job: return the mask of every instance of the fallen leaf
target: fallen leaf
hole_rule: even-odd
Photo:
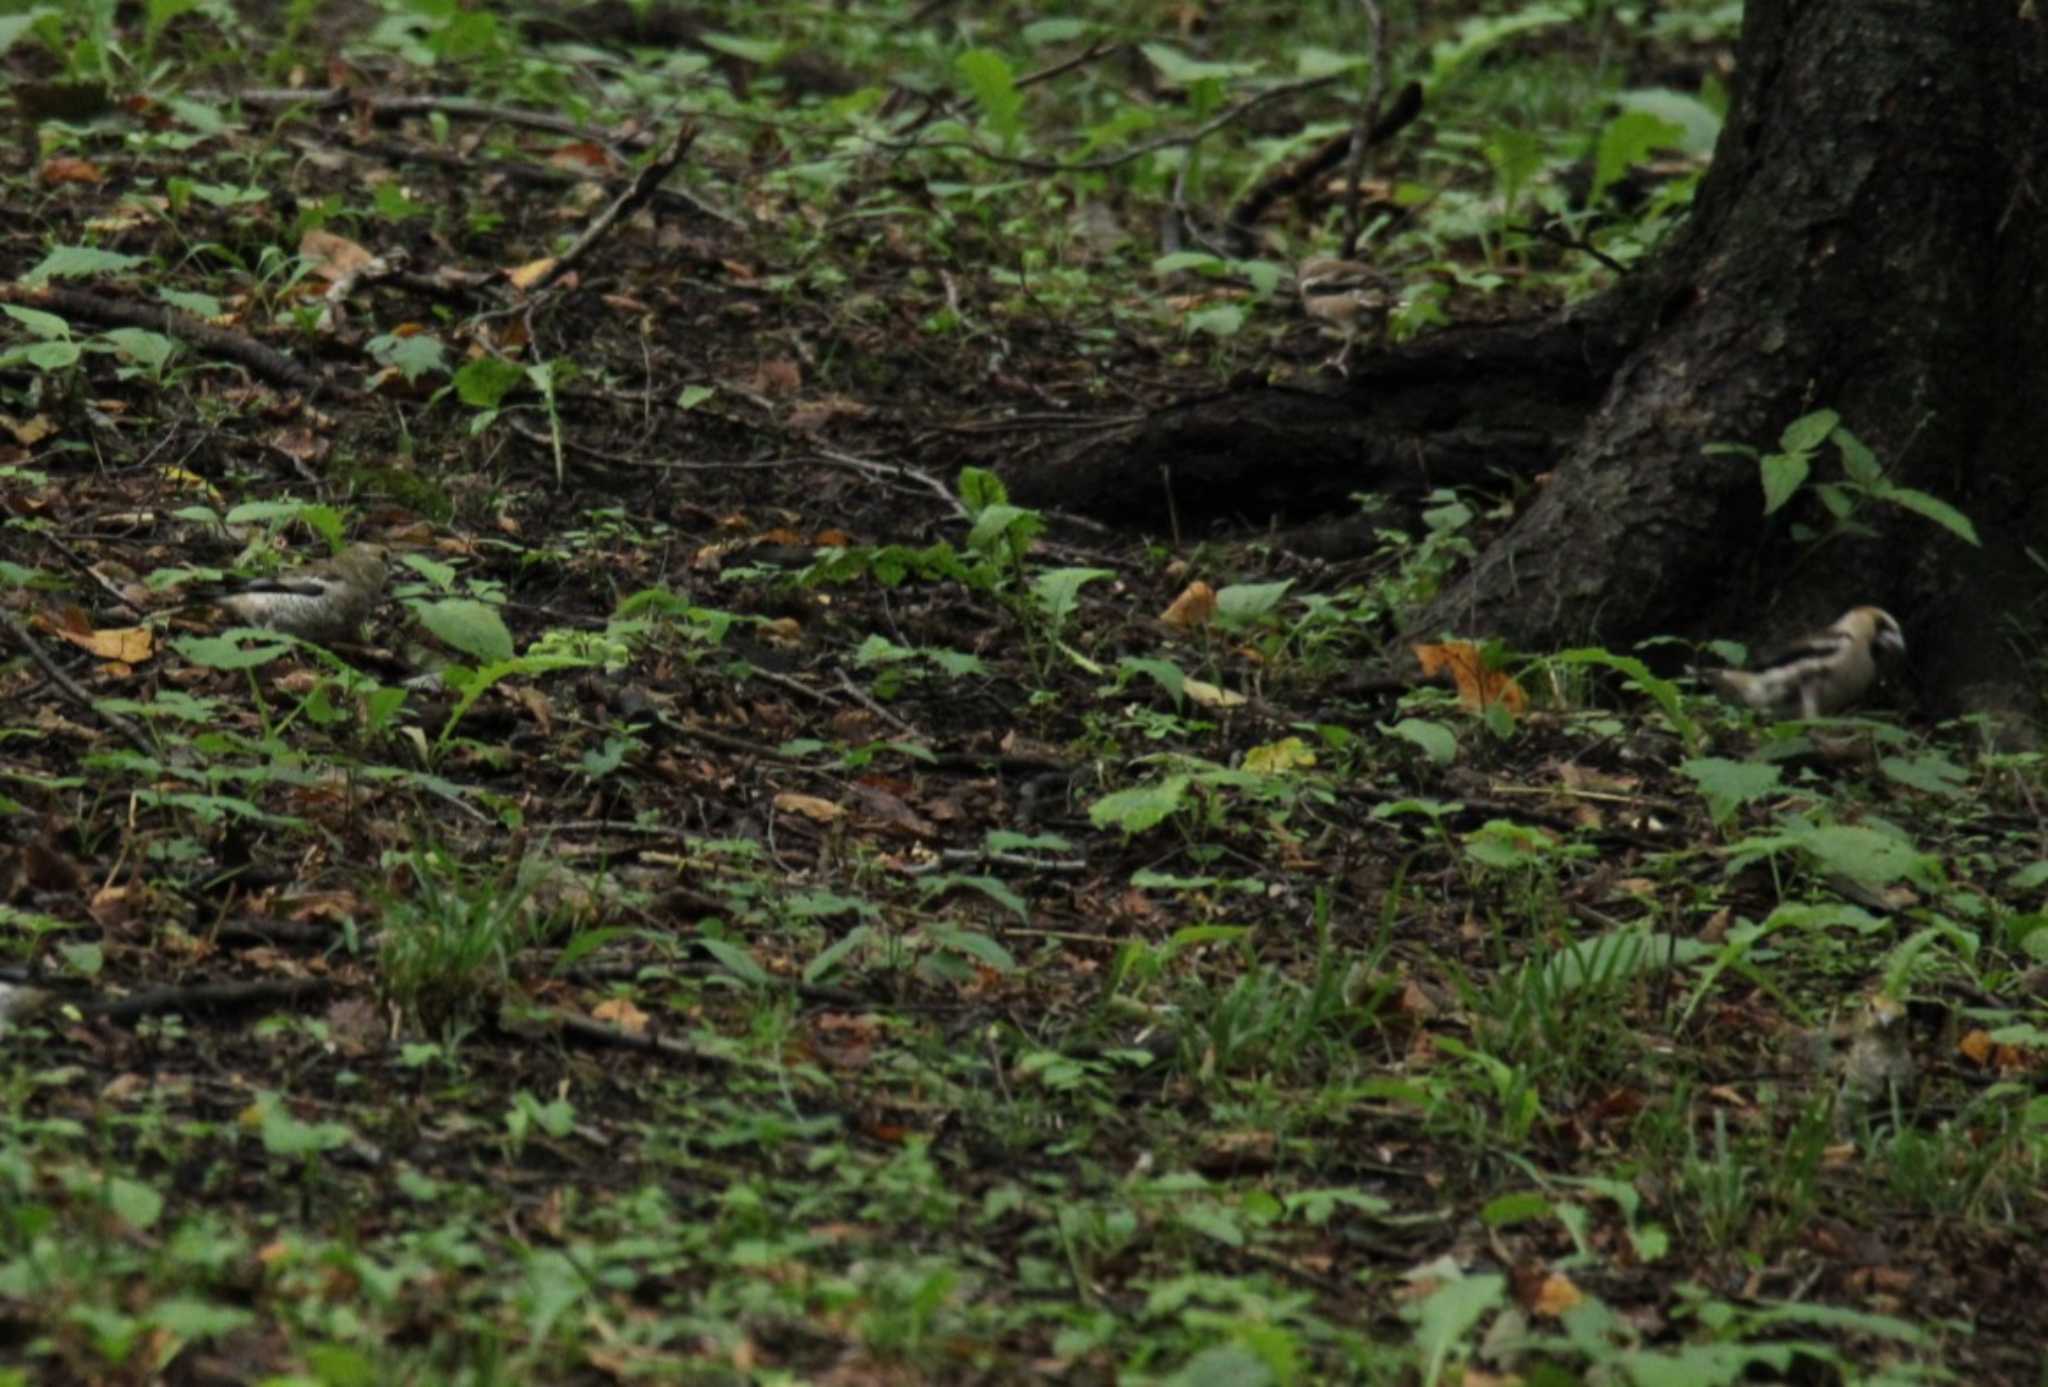
[[[1513,679],[1497,670],[1487,668],[1480,647],[1468,642],[1446,642],[1437,645],[1419,644],[1412,646],[1426,678],[1447,672],[1458,689],[1461,705],[1473,711],[1481,711],[1497,703],[1517,715],[1526,708],[1526,696]]]
[[[648,1025],[648,1015],[625,998],[612,998],[600,1004],[591,1011],[594,1019],[612,1025],[625,1034],[636,1036],[644,1034]]]
[[[154,640],[152,632],[145,627],[126,627],[82,632],[60,631],[64,639],[103,660],[132,664],[148,660],[153,652]]]
[[[754,393],[773,397],[796,394],[802,387],[802,373],[797,363],[784,357],[760,363],[747,384]]]
[[[556,257],[544,257],[504,271],[505,278],[515,287],[524,290],[540,282],[555,267]]]
[[[316,228],[307,231],[301,238],[299,252],[314,277],[331,282],[362,273],[376,263],[377,257],[359,243],[327,230]]]
[[[1186,630],[1208,625],[1214,618],[1217,607],[1217,599],[1214,589],[1204,581],[1196,580],[1185,587],[1158,619],[1164,624],[1179,629]]]
[[[794,813],[821,823],[829,823],[843,817],[846,811],[840,806],[822,798],[794,792],[783,792],[776,795],[773,803],[781,812]]]
[[[45,161],[38,170],[38,177],[46,186],[69,183],[84,184],[95,184],[104,180],[105,174],[99,166],[87,160],[69,157],[56,157]]]
[[[1183,681],[1183,692],[1188,699],[1200,706],[1212,708],[1229,708],[1241,706],[1246,702],[1244,695],[1223,689],[1206,681],[1187,679]]]

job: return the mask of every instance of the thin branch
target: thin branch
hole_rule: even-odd
[[[56,664],[25,624],[11,612],[0,611],[0,624],[4,624],[19,644],[66,696],[120,734],[145,756],[156,756],[157,750],[135,724],[105,708]]]
[[[1335,75],[1284,84],[1253,96],[1229,108],[1192,131],[1143,144],[1119,154],[1098,159],[1066,163],[1000,155],[972,141],[951,140],[934,142],[896,141],[873,138],[869,142],[881,148],[904,152],[964,149],[991,163],[1049,174],[1102,171],[1116,168],[1162,150],[1195,143],[1241,118],[1259,106],[1325,87],[1339,79]]]
[[[242,333],[215,326],[189,313],[169,307],[110,299],[76,289],[0,284],[0,302],[42,308],[62,316],[102,325],[140,327],[169,336],[245,366],[258,377],[278,385],[309,391],[329,388],[351,396],[356,392],[324,380],[288,357]]]
[[[595,218],[571,247],[561,255],[529,289],[529,293],[537,293],[566,274],[589,253],[613,226],[648,200],[659,185],[685,156],[697,137],[698,125],[687,121],[678,127],[668,145],[638,172],[626,190]]]
[[[1375,0],[1358,0],[1367,17],[1372,47],[1372,69],[1366,98],[1355,123],[1346,165],[1346,196],[1345,235],[1340,255],[1350,256],[1363,229],[1361,212],[1362,182],[1366,153],[1372,142],[1372,132],[1378,121],[1379,109],[1384,98],[1387,51],[1387,38],[1384,18]]]

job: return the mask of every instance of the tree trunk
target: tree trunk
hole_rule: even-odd
[[[2001,0],[1750,0],[1739,47],[1734,101],[1689,224],[1634,290],[1642,344],[1619,369],[1585,434],[1536,503],[1417,624],[1502,635],[1529,648],[1593,635],[1611,641],[1663,629],[1720,599],[1793,593],[1806,617],[1831,616],[1855,599],[1891,604],[1911,630],[1949,647],[1973,618],[1958,598],[2015,566],[2039,528],[2036,441],[2048,435],[2048,234],[2042,219],[2048,187],[2048,69],[2040,23]],[[1802,552],[1787,537],[1790,518],[1822,523],[1818,505],[1802,498],[1765,524],[1757,468],[1748,458],[1702,455],[1714,441],[1768,447],[1795,416],[1833,407],[1901,483],[1945,498],[1976,518],[1987,543],[1981,555],[1909,512],[1867,516],[1882,540]]]
[[[1885,604],[1904,622],[1919,665],[1947,689],[2014,671],[1997,622],[2042,612],[2027,546],[2048,550],[2038,477],[2048,422],[2048,55],[2036,0],[1748,0],[1729,115],[1689,221],[1647,266],[1546,329],[1472,329],[1428,339],[1355,373],[1344,403],[1399,441],[1452,424],[1548,438],[1499,455],[1527,470],[1557,458],[1555,473],[1509,530],[1414,623],[1417,633],[1495,636],[1534,651],[1595,639],[1614,647],[1699,620],[1730,636],[1832,616],[1855,601]],[[1766,521],[1756,463],[1703,448],[1724,441],[1768,450],[1795,417],[1829,407],[1883,462],[1890,480],[1943,498],[1975,519],[1985,547],[1975,551],[1926,519],[1891,506],[1858,515],[1880,538],[1809,545],[1790,537],[1794,521],[1825,529],[1828,517],[1809,492]],[[1275,421],[1299,416],[1299,404],[1238,396],[1228,405],[1231,433],[1206,432],[1202,463],[1248,455],[1276,468]],[[1190,430],[1169,420],[1121,441],[1117,455],[1138,472],[1189,480]],[[1374,460],[1399,464],[1401,445],[1332,447],[1329,419],[1318,418],[1324,444],[1300,456],[1349,491],[1372,485]],[[1423,478],[1446,477],[1443,450],[1409,447]],[[1836,475],[1833,449],[1816,460],[1815,481]],[[1459,360],[1470,369],[1447,385],[1444,369]]]

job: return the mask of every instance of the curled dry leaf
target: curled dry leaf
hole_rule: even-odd
[[[1186,586],[1160,617],[1161,623],[1177,629],[1191,629],[1208,625],[1214,618],[1218,606],[1215,591],[1205,582],[1197,580]]]
[[[828,800],[795,792],[783,792],[775,796],[774,803],[779,812],[794,813],[821,823],[829,823],[842,817],[846,811],[840,806]]]

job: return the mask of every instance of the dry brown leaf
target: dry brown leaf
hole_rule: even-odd
[[[151,657],[154,647],[153,633],[146,627],[128,627],[80,632],[65,630],[60,632],[64,639],[103,660],[129,664],[141,663]]]
[[[614,166],[614,162],[608,151],[596,144],[584,141],[566,143],[557,147],[549,156],[547,162],[553,167],[575,171],[593,170],[610,171]]]
[[[613,998],[601,1003],[592,1010],[593,1019],[612,1025],[625,1034],[636,1036],[644,1034],[647,1028],[649,1019],[646,1013],[625,998]]]
[[[755,393],[771,397],[793,395],[802,389],[802,370],[795,361],[785,358],[777,358],[761,363],[749,379],[747,388]]]
[[[1214,589],[1204,581],[1196,580],[1185,587],[1158,619],[1169,627],[1186,630],[1208,625],[1214,618],[1218,606]]]
[[[843,817],[846,811],[839,805],[821,798],[795,792],[783,792],[776,795],[773,802],[778,811],[794,813],[821,823],[829,823]]]
[[[55,431],[56,426],[49,417],[39,414],[24,420],[18,420],[10,416],[0,415],[0,428],[4,428],[19,443],[25,446],[31,446],[41,441]]]
[[[310,462],[325,458],[331,449],[331,439],[305,426],[274,430],[265,441],[280,453],[297,461]]]
[[[331,283],[350,275],[361,274],[377,260],[366,247],[350,239],[320,228],[306,231],[300,240],[299,255],[307,262],[311,276]]]
[[[1461,705],[1473,711],[1482,711],[1497,703],[1516,715],[1526,708],[1527,697],[1511,677],[1486,667],[1481,649],[1473,643],[1453,641],[1440,644],[1418,644],[1411,647],[1418,659],[1425,677],[1435,677],[1440,673],[1447,673],[1457,687]]]
[[[543,257],[506,270],[505,277],[514,287],[524,290],[531,288],[552,271],[556,263],[556,257]]]
[[[1583,1302],[1585,1296],[1567,1276],[1553,1272],[1544,1277],[1529,1308],[1533,1313],[1556,1318]]]
[[[72,157],[55,157],[45,161],[38,170],[38,178],[46,185],[55,185],[68,183],[87,184],[96,184],[104,180],[104,171],[97,165],[89,161]]]
[[[801,432],[816,432],[843,418],[866,418],[873,412],[869,406],[842,396],[832,396],[802,406],[790,412],[786,422],[791,429]]]

